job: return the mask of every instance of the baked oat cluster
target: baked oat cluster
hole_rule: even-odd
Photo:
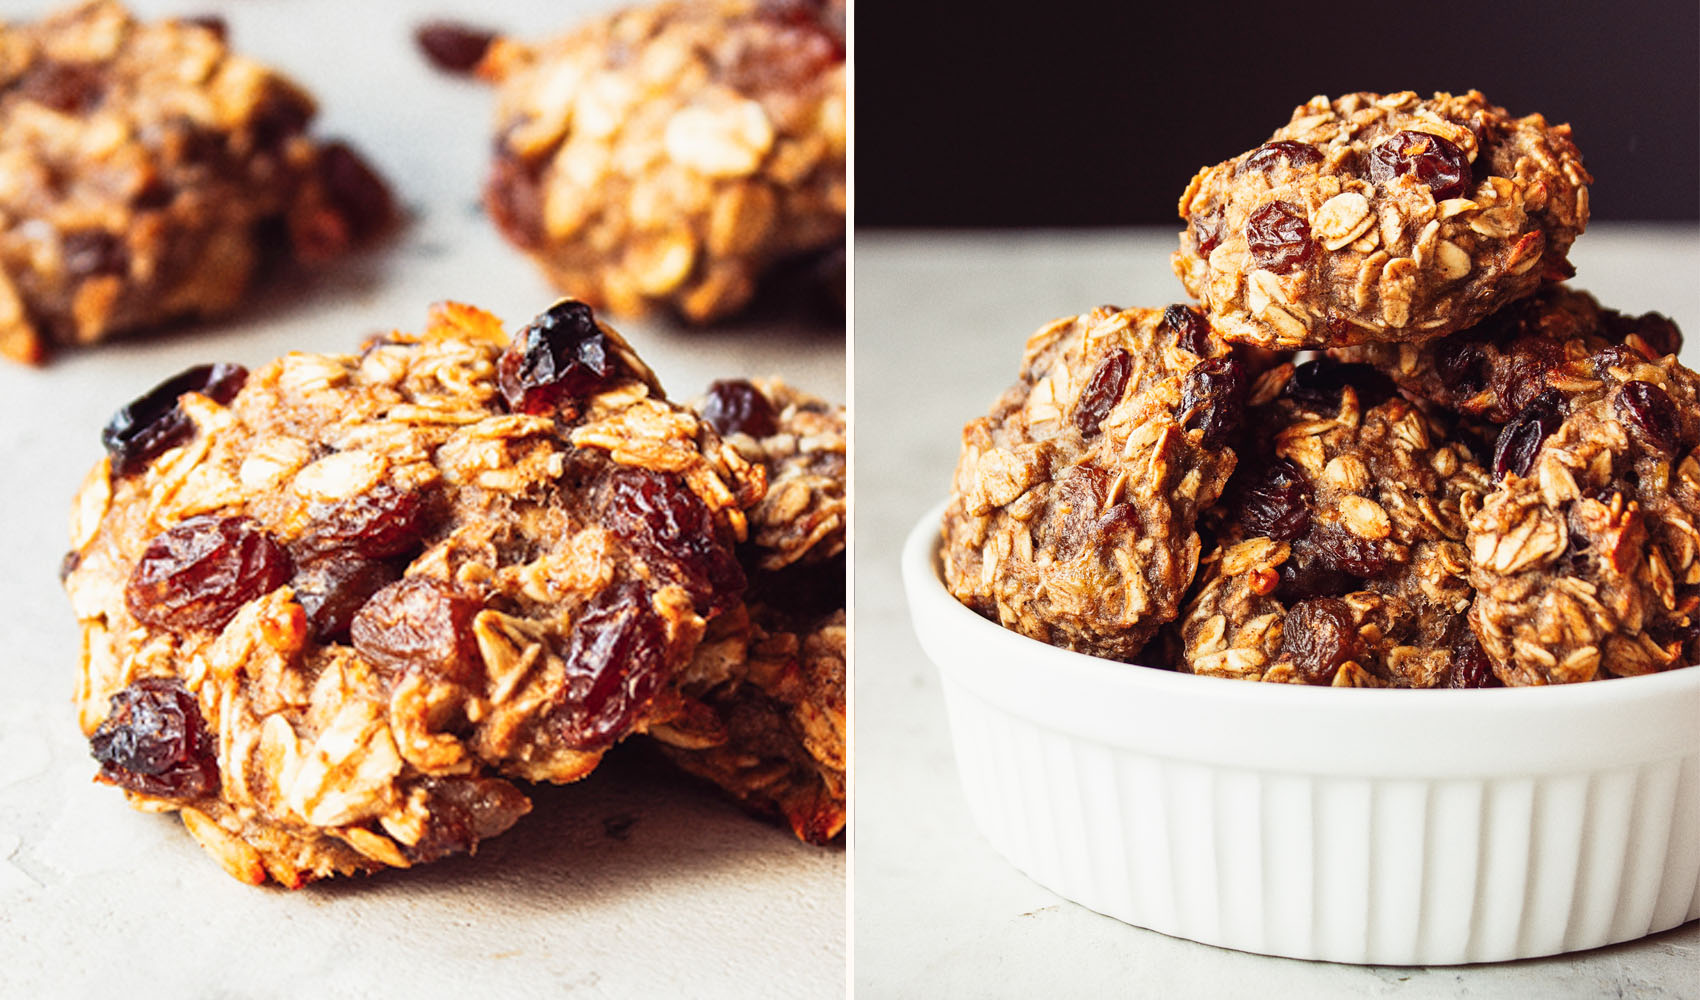
[[[225,313],[238,305],[257,269],[279,253],[310,264],[331,260],[388,226],[393,212],[383,181],[345,144],[313,141],[305,131],[316,110],[312,98],[290,80],[229,50],[217,19],[141,23],[115,3],[96,0],[29,24],[0,24],[0,354],[18,361],[41,362],[55,345],[80,345],[181,319]]]
[[[806,535],[823,555],[842,548],[842,461],[834,522],[826,459],[793,469],[797,456],[833,448],[832,408],[787,389],[742,383],[768,423],[720,433],[710,418],[669,401],[647,365],[582,302],[562,300],[509,340],[494,317],[462,304],[436,306],[423,333],[389,332],[350,355],[291,354],[250,373],[235,365],[200,366],[173,378],[119,411],[102,436],[109,455],[91,471],[77,497],[64,579],[85,640],[77,711],[105,781],[120,786],[139,809],[180,812],[188,829],[238,879],[296,886],[329,875],[407,866],[466,851],[513,825],[530,807],[519,782],[571,782],[589,773],[616,742],[646,732],[683,751],[687,766],[821,842],[844,826],[843,563],[806,608],[795,589],[766,583],[770,553]],[[787,506],[808,525],[786,532],[774,516],[775,546],[751,537],[751,518],[773,494],[769,484],[804,483],[805,502]]]
[[[1173,264],[1198,305],[1092,313],[1047,325],[1029,341],[1018,382],[990,412],[966,425],[940,552],[945,585],[967,607],[1035,639],[1107,657],[1220,677],[1321,685],[1426,688],[1565,683],[1639,674],[1700,663],[1700,378],[1677,360],[1682,334],[1663,315],[1623,316],[1568,285],[1567,249],[1586,224],[1589,177],[1565,127],[1533,115],[1515,120],[1473,91],[1461,97],[1359,94],[1307,102],[1265,145],[1197,175],[1180,201],[1185,227]]]
[[[659,307],[699,324],[730,315],[750,300],[762,275],[782,261],[843,244],[846,206],[846,77],[842,9],[810,0],[689,0],[626,9],[539,45],[499,38],[482,57],[477,72],[499,86],[495,154],[484,197],[488,211],[508,239],[531,255],[557,287],[594,305],[632,316]]]

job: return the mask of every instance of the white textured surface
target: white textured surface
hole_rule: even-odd
[[[322,101],[318,133],[346,135],[379,165],[414,218],[395,243],[318,279],[262,291],[251,309],[228,322],[69,356],[40,371],[0,365],[0,744],[0,996],[466,997],[675,995],[745,997],[820,997],[841,994],[845,975],[845,852],[807,847],[629,747],[583,784],[537,791],[535,812],[472,858],[290,892],[240,886],[199,850],[174,818],[135,813],[110,788],[98,787],[70,705],[78,632],[56,580],[70,495],[99,452],[98,429],[117,406],[189,364],[226,359],[254,366],[287,350],[348,351],[369,333],[393,326],[418,327],[431,301],[459,297],[521,324],[555,297],[528,263],[503,243],[476,207],[492,103],[484,89],[432,73],[413,49],[411,25],[428,17],[455,16],[522,32],[543,30],[609,3],[510,3],[494,14],[467,0],[378,5],[311,0],[247,0],[235,4],[137,2],[144,12],[225,13],[235,45],[298,76]],[[773,373],[835,400],[844,398],[843,344],[838,330],[787,328],[771,318],[692,335],[656,322],[621,325],[675,396],[691,396],[717,376]],[[21,18],[47,5],[8,2],[0,16]]]
[[[1331,997],[1700,997],[1700,927],[1692,923],[1643,940],[1578,954],[1490,965],[1455,967],[1349,966],[1271,958],[1210,947],[1129,926],[1061,899],[1018,873],[977,833],[958,781],[938,680],[910,631],[898,577],[898,553],[906,530],[946,492],[963,421],[985,410],[1013,378],[1022,340],[1046,320],[1104,303],[1157,306],[1185,297],[1167,264],[1173,231],[1142,232],[900,235],[859,233],[856,252],[856,746],[855,983],[858,997],[1090,995]],[[1573,250],[1579,285],[1622,311],[1663,310],[1689,330],[1700,330],[1700,234],[1693,227],[1595,227]],[[1698,342],[1684,353],[1690,365],[1700,358]]]

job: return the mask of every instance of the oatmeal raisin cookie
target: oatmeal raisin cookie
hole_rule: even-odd
[[[1568,276],[1567,250],[1588,221],[1588,174],[1565,125],[1550,125],[1538,114],[1515,119],[1474,91],[1459,96],[1356,93],[1331,101],[1314,97],[1261,147],[1199,172],[1182,196],[1178,209],[1186,224],[1172,265],[1190,293],[1199,298],[1226,339],[1280,349],[1339,347],[1373,341],[1421,342],[1467,328],[1538,287],[1543,280]]]
[[[291,354],[253,372],[220,365],[189,371],[122,410],[104,436],[110,454],[91,472],[77,498],[65,583],[84,635],[78,714],[107,780],[124,788],[138,808],[181,811],[187,826],[239,879],[296,885],[333,874],[409,865],[473,847],[512,824],[529,805],[507,778],[569,782],[591,771],[611,744],[684,711],[678,684],[710,623],[741,612],[746,579],[734,553],[765,478],[695,414],[666,400],[650,370],[584,303],[561,301],[508,342],[495,318],[464,305],[437,306],[424,334],[389,333],[352,355]]]
[[[0,353],[17,361],[40,362],[53,345],[84,344],[178,319],[224,313],[238,305],[255,270],[274,249],[273,231],[284,231],[289,254],[308,263],[332,259],[388,225],[392,212],[387,189],[361,159],[342,143],[320,144],[304,134],[315,109],[312,99],[290,80],[230,51],[217,21],[138,22],[116,3],[96,0],[29,24],[0,24]]]
[[[663,2],[621,11],[537,46],[499,39],[482,60],[479,73],[500,85],[495,159],[486,188],[486,207],[507,238],[532,256],[556,285],[586,301],[630,315],[659,305],[700,324],[735,312],[749,300],[762,273],[783,259],[841,244],[845,230],[846,99],[843,36],[824,4],[757,0],[709,0],[693,3]]]
[[[1236,461],[1232,443],[1247,393],[1247,370],[1194,309],[1176,305],[1167,310],[1103,308],[1046,325],[1028,340],[1019,380],[990,411],[964,427],[962,451],[943,523],[942,560],[946,586],[960,602],[1005,626],[1054,645],[1122,660],[1133,660],[1160,626],[1174,617],[1197,563],[1200,544],[1195,528],[1199,513],[1216,500]]]
[[[1257,403],[1248,412],[1247,456],[1222,504],[1210,514],[1218,547],[1203,560],[1198,584],[1178,625],[1183,670],[1217,676],[1312,684],[1415,687],[1470,686],[1488,677],[1464,616],[1471,599],[1463,544],[1468,520],[1481,505],[1487,477],[1463,445],[1445,439],[1444,426],[1399,396],[1369,368],[1323,360],[1275,370],[1258,384]]]
[[[1671,356],[1651,360],[1630,347],[1613,346],[1548,374],[1546,389],[1501,430],[1495,455],[1496,487],[1469,525],[1470,580],[1477,592],[1470,618],[1500,678],[1508,685],[1560,683],[1639,674],[1700,662],[1700,378]]]

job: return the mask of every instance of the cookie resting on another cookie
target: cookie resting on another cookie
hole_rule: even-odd
[[[181,319],[225,313],[239,305],[255,271],[280,251],[307,263],[333,259],[389,225],[393,212],[385,185],[346,145],[315,143],[304,132],[316,109],[311,98],[288,79],[228,50],[218,21],[137,22],[116,3],[92,2],[27,25],[0,25],[0,353],[18,361],[41,362],[54,345],[79,345]]]
[[[1548,280],[1570,275],[1566,252],[1588,221],[1588,176],[1565,125],[1549,125],[1539,114],[1515,119],[1474,91],[1461,95],[1351,94],[1331,102],[1321,96],[1295,109],[1292,119],[1259,148],[1199,172],[1182,196],[1178,209],[1186,224],[1173,267],[1227,340],[1280,349],[1341,347],[1372,341],[1420,342],[1469,327]]]

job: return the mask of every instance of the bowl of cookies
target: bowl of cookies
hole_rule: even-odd
[[[1180,201],[1186,224],[1173,264],[1194,301],[1165,308],[1101,309],[1050,323],[1027,339],[1015,385],[966,428],[949,499],[915,525],[902,560],[916,634],[941,671],[962,783],[979,828],[1019,868],[1064,896],[1133,924],[1216,945],[1299,958],[1382,964],[1444,964],[1516,959],[1596,947],[1673,927],[1700,915],[1700,670],[1700,605],[1700,379],[1677,359],[1682,335],[1663,315],[1624,316],[1571,284],[1566,252],[1587,222],[1587,176],[1566,127],[1508,113],[1471,94],[1358,94],[1308,101],[1265,145],[1198,173]]]

